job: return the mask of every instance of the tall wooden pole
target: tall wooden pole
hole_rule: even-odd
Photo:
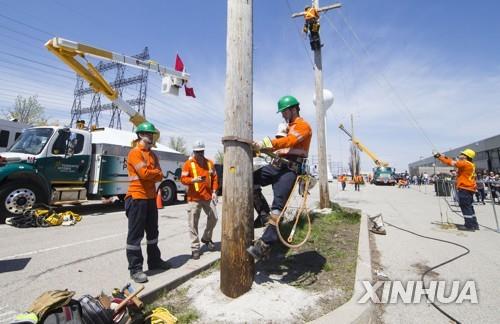
[[[317,134],[318,150],[318,166],[319,184],[320,204],[320,208],[330,208],[330,202],[328,184],[327,165],[326,142],[325,119],[325,110],[323,107],[323,86],[322,65],[321,46],[313,50],[314,54],[314,65],[315,87],[315,102]],[[333,9],[339,8],[342,5],[338,4],[330,5],[319,9],[319,0],[312,0],[312,6],[316,8],[318,13],[327,11]],[[293,18],[302,16],[306,13],[297,13],[292,15]]]
[[[252,25],[253,7],[252,0],[228,0],[227,15],[227,57],[224,138],[223,204],[222,213],[221,273],[220,287],[222,292],[229,297],[236,298],[250,290],[254,277],[254,261],[246,251],[253,239],[253,205],[252,150],[250,145],[253,135],[253,111],[252,107],[253,85],[253,58],[252,54],[253,42],[253,30]]]
[[[326,148],[325,116],[325,111],[323,108],[323,87],[322,64],[321,47],[314,51],[314,65],[315,87],[315,94],[316,102],[315,100],[316,119],[317,131],[318,153],[319,188],[320,200],[320,208],[329,208],[330,204],[328,184]],[[313,0],[313,6],[318,7],[318,0]]]

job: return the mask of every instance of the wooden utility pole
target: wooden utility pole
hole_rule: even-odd
[[[323,109],[323,85],[322,68],[321,45],[317,48],[313,49],[314,55],[315,94],[316,102],[315,101],[317,131],[318,151],[319,190],[320,192],[320,208],[330,208],[330,202],[328,186],[327,165],[326,143],[325,120],[325,109]],[[338,3],[320,8],[319,5],[319,0],[312,0],[312,7],[316,8],[318,13],[325,12],[332,9],[340,8],[342,4]],[[292,14],[292,18],[304,16],[305,12],[300,13]]]
[[[247,253],[246,248],[251,245],[253,238],[253,189],[252,166],[253,110],[252,106],[253,88],[253,30],[252,25],[253,7],[252,0],[228,0],[227,15],[227,60],[224,134],[223,204],[222,213],[221,273],[220,287],[222,292],[229,297],[236,298],[250,290],[254,279],[254,259]]]

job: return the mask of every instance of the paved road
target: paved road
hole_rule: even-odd
[[[441,214],[455,223],[463,224],[463,220],[449,208],[446,202],[435,197],[432,186],[406,189],[368,185],[362,187],[360,192],[353,192],[353,186],[349,186],[345,192],[335,190],[335,201],[343,205],[361,209],[369,215],[382,213],[385,221],[424,235],[451,241],[467,246],[471,252],[462,258],[435,270],[436,274],[429,279],[444,280],[474,280],[477,288],[479,303],[450,304],[442,306],[444,310],[462,323],[500,323],[500,289],[498,284],[500,277],[500,234],[495,232],[496,226],[491,205],[475,205],[479,222],[482,226],[480,231],[472,232],[464,232],[453,229],[444,229],[432,223],[441,219]],[[459,247],[418,237],[387,225],[387,236],[374,235],[376,245],[380,253],[380,270],[387,275],[390,280],[420,280],[421,274],[426,267],[431,267],[462,253],[463,250]],[[449,320],[432,307],[424,302],[407,305],[400,302],[384,306],[383,321],[388,324],[405,323],[449,323]]]
[[[98,204],[76,208],[84,216],[81,222],[71,227],[32,228],[20,229],[0,224],[0,323],[8,322],[13,315],[26,309],[36,297],[46,290],[59,289],[68,289],[76,291],[78,295],[85,294],[98,295],[101,290],[109,294],[114,287],[121,287],[130,282],[125,253],[125,245],[127,229],[127,222],[122,206],[105,206]],[[185,203],[159,210],[159,225],[160,229],[159,244],[163,258],[173,263],[175,269],[161,273],[151,274],[150,280],[146,285],[146,290],[151,290],[165,282],[170,281],[203,266],[219,257],[219,252],[206,252],[199,261],[190,260],[190,250],[186,209]],[[220,221],[214,232],[214,241],[220,241]],[[206,217],[202,216],[199,229],[204,229]]]

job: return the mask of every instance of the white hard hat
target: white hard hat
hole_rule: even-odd
[[[195,140],[193,147],[193,151],[204,151],[205,149],[205,145],[203,141],[199,140],[197,140],[196,142]]]
[[[288,124],[286,123],[280,123],[278,126],[277,133],[274,135],[277,137],[286,137],[288,133]]]

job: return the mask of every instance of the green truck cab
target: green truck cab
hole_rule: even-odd
[[[116,196],[123,199],[128,189],[127,158],[131,143],[136,135],[129,132],[107,128],[92,132],[82,129],[76,129],[57,126],[27,128],[8,151],[1,153],[0,166],[0,223],[4,223],[6,218],[20,214],[38,202],[52,205],[73,204],[80,204],[89,200]],[[157,187],[165,205],[175,202],[178,192],[184,192],[185,188],[179,181],[181,167],[187,156],[159,144],[154,150],[159,159],[165,178]]]

